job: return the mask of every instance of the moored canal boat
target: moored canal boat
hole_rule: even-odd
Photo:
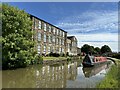
[[[98,64],[103,63],[107,61],[107,58],[102,56],[97,57],[93,56],[90,56],[88,53],[83,60],[82,65],[85,67],[90,67]]]

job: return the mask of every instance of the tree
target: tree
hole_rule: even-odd
[[[101,50],[99,47],[95,47],[95,49],[94,49],[96,53],[96,54],[100,54]]]
[[[101,47],[101,53],[104,54],[102,53],[112,52],[110,47],[107,45],[105,45]]]
[[[32,29],[32,22],[29,16],[25,11],[21,10],[20,10],[17,8],[10,6],[7,4],[3,4],[2,7],[2,55],[3,53],[2,58],[2,65],[3,69],[12,68],[25,67],[30,64],[31,61],[34,60],[35,54],[36,56],[36,51],[34,49],[34,41],[32,41],[32,37],[33,33],[31,29]]]
[[[81,47],[81,52],[83,52],[87,54],[91,52],[93,48],[94,47],[89,46],[91,45],[85,44]]]

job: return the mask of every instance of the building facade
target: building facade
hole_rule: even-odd
[[[69,55],[77,55],[77,40],[75,36],[68,36],[67,39],[67,51]]]
[[[66,49],[67,41],[67,32],[47,22],[32,15],[31,14],[31,18],[33,22],[32,27],[32,29],[34,33],[33,37],[36,43],[35,49],[36,48],[38,52],[38,54],[42,54],[46,55],[52,52],[52,53],[56,53],[60,54],[62,53],[66,54],[67,48]]]
[[[77,47],[77,54],[79,54],[80,56],[81,52],[81,48]]]

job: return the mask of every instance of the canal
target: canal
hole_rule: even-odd
[[[96,84],[100,82],[105,76],[105,75],[109,69],[112,63],[113,62],[109,61],[104,64],[102,64],[96,67],[88,68],[83,68],[81,62],[79,61],[74,61],[70,62],[66,62],[58,65],[33,65],[26,68],[22,68],[14,70],[6,70],[2,71],[2,88],[95,88]]]

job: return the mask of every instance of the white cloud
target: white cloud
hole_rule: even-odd
[[[68,32],[68,35],[72,35],[77,37],[78,42],[78,46],[80,47],[84,45],[84,44],[88,44],[92,45],[96,47],[100,47],[104,45],[109,45],[112,49],[114,51],[118,51],[118,33],[117,35],[118,29],[118,14],[117,10],[115,11],[91,11],[85,12],[81,14],[81,13],[76,14],[78,15],[72,15],[62,19],[61,21],[58,21],[57,26],[63,29]]]
[[[91,12],[93,11],[89,11],[81,14],[79,13],[78,15],[70,16],[67,17],[62,19],[62,20],[58,22],[57,26],[64,29],[65,30],[69,32],[67,33],[92,33],[107,32],[117,32],[118,28],[118,12],[116,11],[95,11]]]

